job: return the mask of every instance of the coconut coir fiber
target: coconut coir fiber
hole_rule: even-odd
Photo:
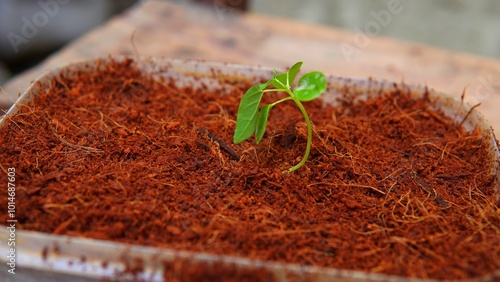
[[[309,265],[426,278],[457,279],[481,276],[500,269],[500,213],[494,190],[495,182],[481,133],[461,130],[458,123],[431,109],[427,96],[414,100],[403,90],[397,90],[366,101],[356,102],[348,95],[340,98],[339,106],[324,105],[320,100],[305,103],[314,125],[313,148],[306,166],[291,174],[281,173],[297,162],[305,151],[306,127],[301,114],[291,101],[273,108],[264,140],[256,146],[251,140],[235,146],[231,143],[239,101],[250,84],[239,81],[218,92],[206,88],[176,87],[174,81],[155,79],[143,74],[127,61],[102,63],[99,70],[82,71],[73,76],[56,79],[30,103],[23,105],[18,113],[6,121],[0,130],[0,157],[2,168],[15,167],[17,174],[17,217],[21,229],[154,246]],[[7,207],[7,188],[0,191],[0,206]],[[265,95],[264,102],[276,101],[283,93]],[[2,212],[0,220],[6,222],[7,214]],[[6,175],[2,174],[2,183],[7,183]]]

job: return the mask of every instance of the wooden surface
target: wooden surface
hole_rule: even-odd
[[[496,130],[500,133],[500,61],[468,54],[448,51],[427,46],[407,43],[380,37],[371,37],[361,46],[358,41],[360,34],[332,28],[250,13],[235,14],[229,9],[221,5],[180,4],[170,1],[155,0],[142,2],[127,12],[75,41],[36,67],[10,80],[3,88],[9,95],[1,95],[3,105],[10,103],[7,96],[14,98],[28,86],[30,82],[46,70],[72,62],[115,54],[134,54],[130,36],[135,32],[134,41],[140,56],[162,56],[176,58],[188,58],[276,67],[286,67],[299,60],[304,61],[304,68],[308,70],[320,70],[334,75],[367,78],[367,77],[425,85],[458,98],[466,86],[468,102],[472,104],[483,103],[479,108]],[[349,44],[355,53],[348,57],[343,50]]]

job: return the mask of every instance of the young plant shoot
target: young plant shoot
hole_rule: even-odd
[[[255,140],[257,144],[262,140],[266,129],[270,110],[276,105],[287,100],[292,100],[297,105],[304,117],[307,127],[307,142],[305,154],[299,163],[289,169],[288,172],[292,172],[303,166],[309,157],[312,141],[312,124],[302,102],[310,101],[320,96],[326,89],[326,80],[325,75],[321,72],[310,72],[305,74],[300,78],[296,87],[292,91],[292,86],[303,62],[297,62],[286,72],[277,74],[275,72],[274,77],[265,83],[252,86],[247,90],[242,99],[238,109],[235,133],[233,142],[237,144],[247,139],[255,133]],[[259,107],[263,94],[267,92],[280,92],[286,92],[289,96],[270,104],[264,105],[259,111]],[[267,89],[271,85],[275,87]]]

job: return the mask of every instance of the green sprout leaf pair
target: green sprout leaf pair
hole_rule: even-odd
[[[309,155],[312,142],[312,125],[308,115],[301,102],[310,101],[320,96],[326,89],[326,78],[324,74],[320,72],[308,72],[299,79],[297,87],[291,88],[299,71],[303,62],[296,62],[287,72],[276,74],[266,83],[255,85],[249,88],[244,95],[241,101],[238,109],[236,125],[233,141],[236,144],[243,142],[255,134],[255,140],[257,144],[262,140],[266,129],[269,115],[271,108],[280,103],[292,99],[299,108],[305,119],[308,130],[308,137],[306,151],[302,159],[299,163],[288,170],[288,172],[292,172],[304,165]],[[278,91],[286,92],[290,96],[269,104],[264,105],[259,111],[260,104],[264,93]],[[274,88],[268,88],[271,84]]]

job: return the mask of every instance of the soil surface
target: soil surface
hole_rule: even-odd
[[[173,81],[151,79],[133,67],[131,61],[105,63],[100,71],[80,72],[73,78],[63,77],[53,81],[48,89],[26,105],[0,129],[0,162],[3,170],[1,183],[7,183],[6,168],[16,168],[16,215],[21,229],[154,246],[309,265],[424,278],[457,279],[481,276],[500,269],[500,203],[495,200],[495,181],[481,134],[462,130],[457,123],[431,109],[426,95],[416,101],[403,91],[383,93],[380,97],[357,103],[350,97],[341,97],[341,106],[329,106],[318,100],[304,104],[314,124],[313,148],[307,164],[294,173],[281,173],[297,163],[304,154],[307,130],[300,112],[291,101],[273,107],[264,139],[257,146],[252,139],[235,146],[232,141],[238,104],[249,84],[241,81],[226,89],[228,95],[219,95],[220,91],[175,87]],[[7,205],[7,189],[0,189],[0,205],[5,212]],[[284,97],[281,92],[264,96],[264,103]],[[1,212],[0,222],[6,223],[7,213]]]

